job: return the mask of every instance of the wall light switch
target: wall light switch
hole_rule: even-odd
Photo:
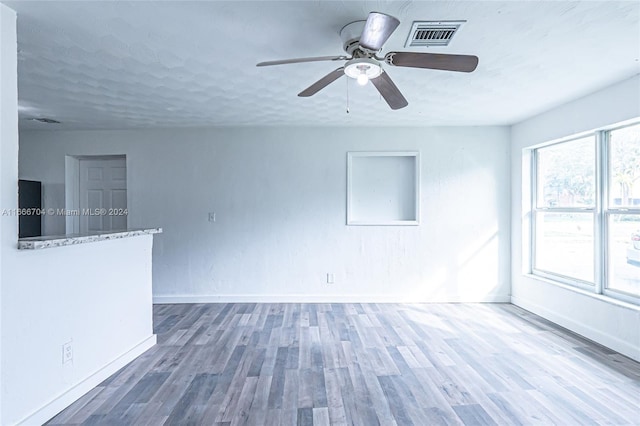
[[[327,283],[329,284],[333,284],[334,282],[334,274],[332,273],[327,273]]]
[[[216,213],[214,212],[209,212],[208,215],[208,221],[211,222],[216,222]]]

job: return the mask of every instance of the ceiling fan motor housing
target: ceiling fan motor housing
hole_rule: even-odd
[[[340,36],[343,43],[343,48],[348,54],[353,56],[354,51],[359,47],[359,43],[366,21],[362,20],[360,21],[356,21],[348,24],[343,27],[340,32]]]

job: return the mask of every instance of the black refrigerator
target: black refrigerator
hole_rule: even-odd
[[[19,180],[19,208],[22,213],[26,212],[26,209],[30,209],[31,214],[19,214],[19,238],[42,236],[41,223],[41,211],[42,207],[41,182],[28,180]]]

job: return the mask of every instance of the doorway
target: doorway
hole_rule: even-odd
[[[126,156],[120,155],[118,156],[93,156],[67,157],[67,166],[66,177],[67,233],[83,233],[104,232],[127,229],[127,179]]]

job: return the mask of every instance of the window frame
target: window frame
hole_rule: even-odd
[[[640,215],[640,208],[612,206],[609,197],[609,190],[611,163],[610,153],[611,149],[610,132],[628,127],[640,125],[640,121],[636,120],[574,135],[556,140],[530,148],[529,188],[530,192],[529,251],[529,273],[558,283],[580,289],[593,294],[609,297],[636,305],[640,305],[640,296],[619,290],[609,288],[610,275],[609,266],[609,218],[614,214]],[[538,172],[539,150],[553,146],[578,140],[586,137],[594,137],[595,161],[595,205],[591,207],[538,207]],[[593,256],[594,260],[593,283],[536,267],[537,223],[539,213],[591,213],[593,217]]]
[[[640,122],[635,122],[609,128],[605,130],[598,131],[603,146],[602,153],[603,174],[602,179],[603,186],[601,194],[602,206],[602,267],[601,294],[632,303],[640,305],[640,295],[635,295],[619,290],[609,288],[609,248],[610,244],[609,235],[610,231],[609,227],[611,215],[636,215],[640,216],[640,208],[626,207],[618,207],[612,206],[609,194],[611,163],[611,132],[633,126],[640,126]]]
[[[597,197],[596,198],[596,204],[592,207],[539,207],[538,199],[539,195],[538,186],[538,172],[539,150],[559,145],[576,141],[591,136],[590,134],[577,135],[540,146],[533,149],[531,158],[532,162],[531,167],[531,233],[530,237],[531,245],[530,251],[531,255],[530,264],[532,273],[548,279],[554,280],[586,290],[592,291],[597,281],[596,271],[593,270],[594,282],[585,281],[581,279],[542,269],[536,268],[537,222],[539,213],[573,213],[580,214],[591,213],[593,217],[594,229],[594,247],[596,246],[595,241],[596,237],[595,232],[596,223]],[[597,167],[594,176],[597,192]],[[597,142],[597,137],[594,143],[594,150],[596,150]],[[597,263],[594,252],[594,265]]]

